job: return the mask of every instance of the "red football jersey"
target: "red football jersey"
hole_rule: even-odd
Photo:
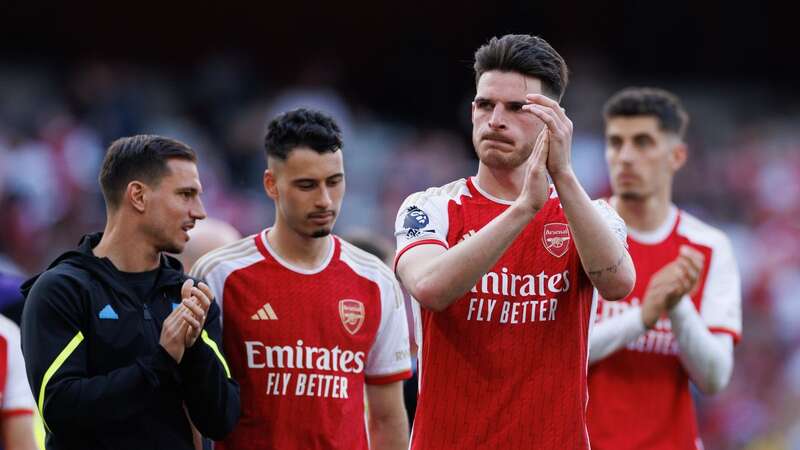
[[[0,421],[10,416],[23,415],[32,415],[36,406],[27,380],[23,356],[21,351],[19,327],[12,321],[4,316],[0,315]]]
[[[401,291],[391,271],[375,257],[336,237],[330,236],[330,251],[322,265],[313,271],[297,268],[285,261],[270,247],[264,231],[211,252],[198,261],[191,275],[206,279],[222,309],[223,345],[233,375],[240,385],[242,414],[238,425],[225,441],[216,446],[222,449],[368,449],[365,416],[365,383],[382,384],[406,379],[411,375],[407,324]]]
[[[441,312],[422,309],[422,332],[419,373],[420,389],[412,437],[412,449],[581,449],[589,447],[586,426],[588,335],[594,309],[594,289],[583,270],[557,195],[551,187],[551,198],[498,261],[476,284],[474,288]],[[449,248],[470,237],[512,204],[491,196],[480,189],[473,177],[411,195],[399,210],[396,226],[399,259],[409,249],[420,244],[437,244]],[[595,203],[624,242],[624,223],[606,202]]]
[[[681,364],[677,342],[671,332],[670,319],[666,316],[658,321],[655,327],[624,348],[593,364],[589,371],[589,426],[592,448],[596,450],[655,449],[701,449],[690,391],[688,375]],[[640,305],[651,277],[664,266],[676,258],[682,245],[690,245],[705,255],[704,267],[691,299],[710,331],[732,334],[735,343],[740,338],[741,322],[739,274],[730,244],[724,233],[673,207],[668,220],[657,230],[645,234],[629,229],[628,246],[636,268],[637,276],[635,288],[626,299],[616,302],[598,301],[597,323],[623,311],[632,305]]]

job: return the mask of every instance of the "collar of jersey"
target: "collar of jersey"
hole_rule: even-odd
[[[513,201],[501,199],[490,194],[481,188],[479,184],[476,176],[470,177],[471,182],[474,187],[478,192],[480,194],[487,199],[493,202],[500,204],[509,206],[513,204]]]
[[[657,244],[665,240],[672,232],[678,219],[678,208],[671,204],[667,217],[664,222],[655,229],[651,231],[641,231],[630,228],[628,228],[628,234],[630,238],[640,243],[650,245]]]
[[[316,274],[324,270],[329,264],[334,253],[335,247],[334,239],[332,235],[327,236],[330,243],[328,253],[322,263],[317,268],[307,269],[298,267],[284,260],[270,244],[266,237],[270,228],[263,230],[260,237],[265,248],[269,253],[279,264],[288,269],[299,274],[310,275]]]

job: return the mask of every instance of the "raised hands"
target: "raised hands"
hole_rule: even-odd
[[[213,296],[208,286],[202,282],[195,286],[193,279],[187,279],[182,286],[181,291],[182,301],[163,322],[159,343],[179,364],[186,348],[190,348],[201,334]]]
[[[185,337],[185,345],[187,349],[192,346],[200,335],[202,331],[213,296],[209,287],[204,283],[200,282],[196,287],[192,279],[187,279],[184,283],[181,290],[182,304],[178,309],[183,307],[191,313],[189,316],[185,316],[186,322],[190,325]]]
[[[530,208],[534,214],[543,207],[549,196],[549,183],[547,175],[547,162],[549,150],[549,141],[547,129],[543,129],[539,135],[529,158],[524,181],[523,187],[517,200],[518,203]]]
[[[535,94],[530,94],[525,97],[528,103],[521,108],[538,117],[546,125],[539,134],[530,156],[523,188],[517,201],[531,207],[535,213],[542,207],[549,197],[549,188],[548,173],[554,178],[562,173],[569,173],[571,169],[571,146],[573,125],[557,102],[543,95]]]
[[[547,158],[547,170],[554,179],[563,173],[569,173],[571,169],[571,146],[573,131],[573,123],[566,115],[564,109],[555,101],[541,94],[528,94],[525,99],[530,103],[523,106],[524,110],[531,112],[544,122],[546,131],[548,135],[548,141],[549,150]]]
[[[651,278],[644,296],[642,307],[642,318],[646,328],[652,328],[663,314],[670,311],[681,299],[695,288],[704,264],[704,258],[703,254],[689,246],[683,245],[680,249],[679,256],[661,269]]]

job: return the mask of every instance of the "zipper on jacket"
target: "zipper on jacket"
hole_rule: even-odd
[[[151,309],[148,303],[144,302],[143,304],[144,330],[150,348],[154,348],[158,345],[159,339],[159,332],[158,325],[154,319]]]

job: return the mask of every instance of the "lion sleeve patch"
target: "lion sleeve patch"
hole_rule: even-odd
[[[447,198],[441,197],[410,198],[399,208],[395,224],[395,236],[397,240],[397,247],[399,251],[416,241],[432,239],[446,243],[448,228]]]
[[[423,210],[416,206],[408,206],[405,211],[405,217],[403,221],[403,229],[405,229],[406,238],[415,238],[425,233],[435,233],[435,229],[425,229],[430,223],[430,218]]]

